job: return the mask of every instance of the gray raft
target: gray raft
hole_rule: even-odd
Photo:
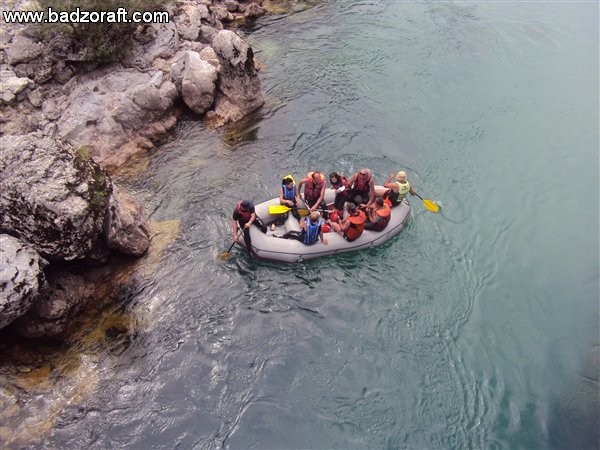
[[[324,233],[324,237],[328,240],[328,245],[324,245],[320,240],[310,246],[294,239],[280,239],[273,235],[280,235],[291,230],[300,231],[299,223],[290,213],[284,224],[273,231],[269,230],[265,235],[257,226],[250,227],[250,234],[252,242],[252,248],[256,256],[262,259],[292,263],[300,262],[311,259],[336,254],[374,247],[384,243],[401,231],[410,213],[410,205],[405,198],[401,204],[391,209],[391,217],[388,226],[382,231],[378,232],[365,230],[359,238],[352,242],[348,242],[339,234],[332,230],[328,233]],[[269,205],[279,205],[279,199],[275,198],[255,205],[256,214],[268,225],[282,216],[269,214]],[[333,203],[335,196],[335,190],[327,188],[324,199],[327,204]],[[239,245],[245,246],[241,237]]]

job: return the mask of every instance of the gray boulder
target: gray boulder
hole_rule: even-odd
[[[16,65],[14,69],[16,74],[20,77],[30,78],[38,84],[42,84],[48,82],[53,78],[54,72],[53,68],[54,62],[53,58],[48,53],[42,57],[36,59],[30,62]]]
[[[201,20],[209,18],[209,12],[206,5],[187,2],[182,2],[180,7],[181,13],[177,16],[175,21],[178,33],[182,39],[190,40],[194,41],[197,40],[200,34]]]
[[[101,238],[107,200],[112,190],[111,180],[90,157],[85,149],[76,152],[68,145],[49,138],[38,132],[26,135],[7,135],[0,137],[0,147],[3,151],[0,167],[0,230],[5,230],[31,245],[48,260],[76,260],[92,256],[101,257],[103,252],[98,253],[98,242]]]
[[[150,229],[140,204],[128,194],[114,186],[108,202],[108,208],[104,226],[106,241],[109,248],[116,250],[124,254],[135,256],[142,256],[147,252],[150,241]]]
[[[59,115],[56,136],[76,147],[89,146],[95,160],[109,169],[118,167],[139,152],[152,147],[152,143],[147,140],[165,133],[175,122],[172,107],[178,95],[176,87],[157,73],[153,76],[133,69],[125,69],[117,70],[113,67],[79,78],[73,78],[63,89],[70,92],[66,101],[59,105],[51,103],[42,107],[45,115],[51,114],[55,117]],[[57,107],[60,111],[56,114]]]
[[[17,101],[17,96],[26,89],[34,83],[28,78],[23,78],[12,76],[4,77],[0,75],[0,105],[5,104],[9,104],[13,103]]]
[[[14,36],[10,43],[6,45],[5,52],[8,64],[14,66],[21,63],[26,63],[39,57],[43,53],[44,49],[42,45],[23,35],[19,34]]]
[[[186,105],[196,113],[203,114],[209,110],[212,106],[214,101],[216,89],[215,83],[217,79],[217,69],[208,62],[203,60],[198,53],[191,51],[186,51],[183,62],[184,66],[181,75],[181,96]]]
[[[266,13],[266,9],[260,5],[256,3],[252,2],[254,3],[250,3],[245,7],[244,12],[244,17],[248,19],[253,19],[261,16],[265,14]]]
[[[26,313],[46,286],[46,280],[43,270],[47,263],[32,247],[25,244],[13,237],[5,234],[0,234],[0,328],[5,327]]]
[[[180,40],[176,25],[173,21],[162,24],[154,24],[145,28],[144,35],[139,38],[121,60],[122,64],[126,67],[134,67],[142,69],[149,67],[154,60],[158,58],[166,59],[170,58],[177,52]]]
[[[229,30],[222,30],[213,39],[212,46],[219,59],[221,67],[218,78],[218,90],[214,112],[218,118],[217,122],[224,123],[231,121],[238,121],[244,116],[260,107],[264,102],[261,90],[261,85],[254,62],[254,56],[251,47],[236,34]]]

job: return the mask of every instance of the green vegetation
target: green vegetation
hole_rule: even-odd
[[[70,37],[73,46],[72,53],[77,55],[82,61],[96,63],[105,63],[117,61],[131,45],[138,28],[143,25],[135,23],[98,23],[59,23],[39,25],[41,36],[47,39],[56,34]],[[75,12],[78,7],[80,11],[112,11],[116,12],[120,8],[125,8],[128,13],[127,17],[131,19],[133,12],[164,11],[171,0],[37,0],[39,10],[47,11],[49,7],[56,12]]]

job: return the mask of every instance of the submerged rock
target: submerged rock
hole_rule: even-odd
[[[43,270],[47,263],[32,247],[25,244],[12,236],[1,234],[0,239],[0,329],[8,325],[28,311],[38,296],[46,288],[46,280]]]
[[[148,223],[145,217],[141,206],[133,197],[114,186],[108,202],[108,209],[105,224],[105,231],[107,244],[110,249],[116,250],[124,254],[134,256],[142,256],[147,252],[150,241],[150,232]]]
[[[15,322],[15,329],[23,336],[29,338],[38,338],[46,336],[57,336],[64,332],[74,315],[78,313],[81,307],[86,304],[96,299],[95,286],[83,277],[75,274],[65,273],[59,273],[50,276],[46,293],[38,298],[30,310]]]

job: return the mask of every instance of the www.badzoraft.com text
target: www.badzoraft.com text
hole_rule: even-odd
[[[50,7],[45,11],[24,11],[20,10],[12,11],[2,11],[4,21],[7,23],[169,23],[169,17],[168,12],[164,11],[134,11],[129,15],[127,9],[122,7],[114,11],[90,11],[82,10],[78,7],[73,11],[55,11]]]

